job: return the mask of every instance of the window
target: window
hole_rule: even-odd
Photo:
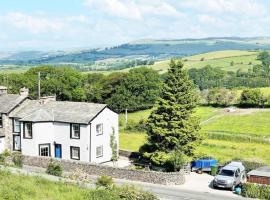
[[[39,147],[39,156],[42,156],[47,157],[51,156],[50,148],[50,144],[40,144]]]
[[[13,135],[13,150],[16,151],[21,151],[21,136],[19,135]]]
[[[27,139],[32,139],[32,123],[28,122],[25,122],[24,125],[24,138]]]
[[[98,158],[103,156],[103,146],[98,146],[96,149],[96,157]]]
[[[80,139],[80,125],[78,124],[72,124],[70,125],[71,129],[70,127],[71,130],[69,131],[71,131],[70,136],[70,138],[75,139]]]
[[[20,121],[17,119],[13,119],[13,132],[16,133],[20,133]]]
[[[103,124],[97,124],[96,127],[96,135],[102,135],[103,133]]]
[[[71,146],[70,149],[70,153],[71,159],[78,160],[80,160],[80,148],[78,147]]]
[[[0,113],[0,127],[3,127],[3,118],[2,120],[3,116],[2,113],[1,115]]]

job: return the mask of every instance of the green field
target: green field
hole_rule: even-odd
[[[192,68],[201,68],[206,66],[209,65],[216,68],[220,68],[227,71],[236,71],[239,69],[247,70],[254,65],[258,64],[261,62],[256,59],[259,52],[257,51],[248,51],[232,50],[228,50],[226,51],[219,51],[202,54],[192,56],[183,58],[183,59],[185,63],[185,67],[189,69]],[[166,72],[169,67],[169,60],[165,60],[165,61],[156,62],[153,66],[149,66],[152,68],[159,71],[161,73]],[[231,66],[231,62],[234,62],[233,66]]]
[[[200,107],[196,111],[196,115],[200,118],[202,123],[201,127],[201,131],[205,134],[206,138],[203,143],[199,148],[197,153],[203,155],[209,155],[219,159],[219,161],[224,162],[231,159],[241,158],[242,159],[255,159],[266,162],[270,164],[270,125],[269,127],[270,119],[270,110],[243,109],[237,110],[233,113],[226,113],[222,108]],[[122,126],[120,128],[120,148],[134,151],[138,151],[139,147],[145,143],[146,139],[146,132],[140,132],[126,131],[124,128],[124,116],[120,114],[120,121]],[[133,124],[147,118],[150,112],[149,110],[145,111],[141,111],[137,113],[128,114],[129,119]]]

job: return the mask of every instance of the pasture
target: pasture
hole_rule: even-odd
[[[261,62],[256,59],[259,52],[257,51],[248,51],[232,50],[228,50],[226,51],[218,51],[195,55],[194,56],[186,57],[182,58],[187,69],[194,68],[201,68],[206,66],[209,65],[215,68],[220,68],[227,71],[237,71],[238,69],[242,69],[246,71],[254,65],[259,64]],[[166,72],[169,67],[169,60],[165,60],[165,61],[156,62],[153,66],[149,66],[152,68],[159,71],[161,73],[162,73]]]
[[[198,107],[196,111],[195,115],[199,117],[201,121],[201,131],[205,134],[205,139],[197,151],[197,155],[204,155],[216,157],[221,163],[232,159],[254,159],[266,162],[270,164],[270,125],[269,127],[270,119],[270,110],[268,109],[261,110],[257,109],[239,109],[232,113],[226,113],[223,108],[203,107]],[[146,133],[143,131],[138,131],[126,130],[124,127],[124,115],[120,115],[120,124],[122,125],[120,128],[120,148],[134,151],[138,151],[141,145],[143,145],[146,141]],[[129,114],[129,122],[138,123],[142,120],[146,120],[150,113],[150,110],[147,110]]]

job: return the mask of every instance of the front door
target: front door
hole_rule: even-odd
[[[62,158],[62,151],[61,144],[55,144],[55,158]]]

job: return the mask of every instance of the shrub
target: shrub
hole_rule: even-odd
[[[249,172],[253,170],[266,165],[266,164],[260,161],[244,160],[242,162],[246,169],[246,172]]]
[[[121,200],[121,199],[117,193],[109,190],[101,189],[97,189],[99,190],[91,190],[86,192],[85,197],[84,199],[91,200]]]
[[[63,171],[62,168],[62,166],[60,164],[53,161],[50,161],[50,162],[47,168],[46,173],[52,175],[57,176],[61,176]]]
[[[121,199],[128,200],[158,200],[158,198],[153,194],[152,193],[141,190],[133,186],[132,186],[124,185],[126,186],[118,187],[114,189]]]
[[[187,160],[186,156],[181,152],[179,151],[174,151],[171,155],[169,160],[168,163],[169,171],[180,171],[181,167],[182,169],[185,164],[186,164]]]
[[[255,184],[251,183],[244,183],[242,189],[242,196],[251,198],[255,198],[269,200],[270,198],[270,186],[264,185]]]
[[[14,152],[13,154],[12,152],[12,160],[15,166],[20,167],[24,166],[23,165],[23,157],[21,153]]]
[[[102,176],[98,178],[96,184],[97,187],[100,187],[111,188],[115,185],[114,184],[112,177],[104,176]]]
[[[241,93],[240,102],[240,106],[243,107],[258,107],[263,106],[264,102],[264,100],[262,92],[258,89],[246,89]]]
[[[6,162],[6,158],[12,155],[11,154],[8,150],[6,150],[1,154],[0,155],[0,164],[6,165],[7,163]]]
[[[5,159],[6,157],[2,154],[0,154],[0,164],[5,164]]]

